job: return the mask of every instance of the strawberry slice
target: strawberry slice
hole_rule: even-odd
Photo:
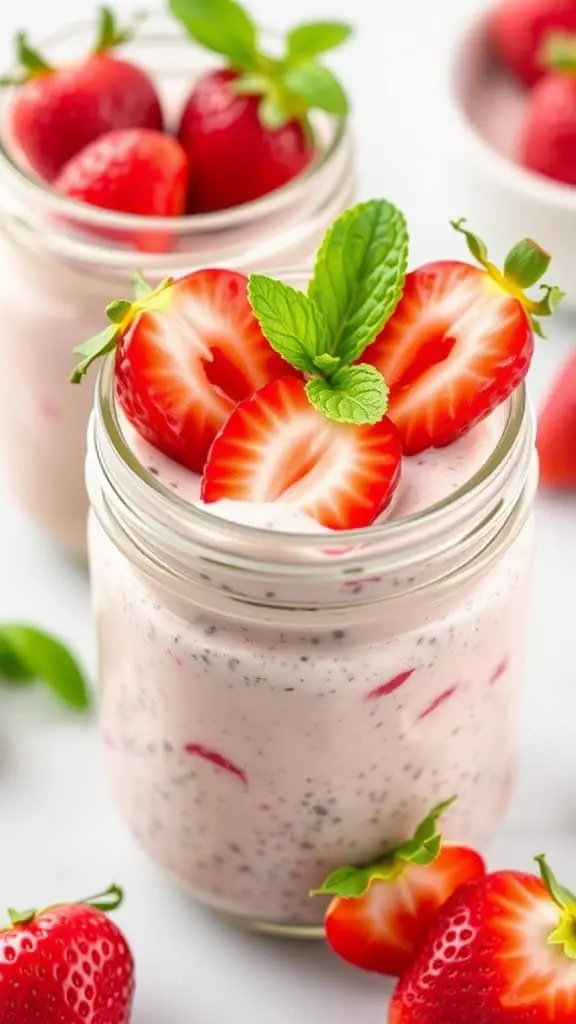
[[[152,292],[132,303],[121,300],[107,308],[113,326],[75,350],[84,358],[72,375],[73,382],[79,381],[94,359],[117,346],[115,373],[117,398],[126,416],[141,436],[163,453],[196,472],[201,472],[211,443],[237,404],[267,383],[281,376],[296,373],[268,344],[248,302],[246,276],[226,270],[208,269],[194,272],[176,281],[169,279]]]
[[[543,857],[538,857],[542,877],[514,871],[501,871],[481,877],[460,888],[445,904],[423,942],[416,957],[396,989],[389,1012],[388,1024],[529,1024],[574,1024],[576,1017],[576,897],[557,883]]]
[[[206,503],[226,499],[263,502],[283,501],[292,504],[328,528],[345,529],[364,527],[373,522],[389,503],[399,480],[401,457],[401,445],[397,430],[386,416],[378,424],[358,426],[330,421],[309,403],[303,381],[284,377],[262,388],[250,398],[240,403],[214,441],[205,465],[202,486],[202,498]]]
[[[484,873],[485,866],[480,854],[467,847],[444,845],[437,829],[438,816],[454,801],[448,801],[435,808],[416,830],[414,837],[374,864],[358,868],[339,868],[313,894],[337,893],[325,915],[326,940],[334,952],[342,959],[364,970],[395,976],[400,976],[413,960],[416,952],[440,908],[460,886]]]
[[[536,318],[550,314],[561,297],[560,290],[542,285],[545,295],[538,301],[527,298],[522,289],[536,283],[549,264],[551,258],[530,240],[519,243],[507,257],[503,274],[489,261],[484,243],[463,228],[461,220],[452,225],[464,234],[470,250],[481,264],[480,268],[463,262],[441,261],[424,265],[407,275],[403,297],[379,336],[364,352],[361,361],[373,364],[383,375],[390,389],[388,413],[401,434],[404,454],[412,455],[428,448],[448,446],[506,400],[524,378],[530,366],[534,345],[534,331],[541,333]]]

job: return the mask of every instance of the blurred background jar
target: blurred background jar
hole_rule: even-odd
[[[131,275],[137,267],[151,283],[201,267],[219,265],[245,272],[281,265],[308,266],[327,227],[355,198],[354,151],[347,121],[314,111],[311,116],[318,152],[312,164],[288,184],[263,197],[232,209],[177,217],[146,217],[114,212],[70,200],[30,174],[16,158],[6,131],[9,89],[0,114],[4,130],[0,148],[0,236],[2,328],[0,332],[0,451],[9,488],[24,510],[71,553],[84,557],[87,502],[84,485],[85,434],[93,396],[91,385],[73,388],[67,379],[75,362],[73,347],[105,327],[105,306],[113,296],[131,295]],[[156,14],[148,18],[134,39],[121,48],[120,54],[148,71],[157,86],[169,130],[199,74],[220,62],[196,47],[174,22]],[[88,22],[43,40],[42,50],[56,66],[90,51],[95,26]],[[153,242],[140,252],[130,242],[140,232]]]

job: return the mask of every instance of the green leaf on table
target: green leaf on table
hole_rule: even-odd
[[[347,23],[332,21],[319,21],[303,24],[295,27],[287,34],[287,50],[289,58],[308,59],[338,47],[347,41],[354,32],[354,27]]]
[[[339,217],[326,234],[317,256],[312,278],[308,288],[308,295],[323,314],[331,340],[330,352],[340,358],[343,364],[351,364],[359,358],[366,347],[373,341],[395,309],[403,291],[408,255],[408,231],[404,215],[395,206],[384,200],[371,200],[354,206]]]
[[[74,710],[86,710],[90,704],[89,693],[86,678],[76,659],[65,645],[55,637],[44,631],[31,626],[16,624],[5,624],[0,626],[0,674],[12,679],[37,679],[45,683],[62,702]]]
[[[232,64],[240,68],[249,68],[255,65],[257,57],[257,27],[251,18],[241,5],[233,0],[168,0],[168,8],[175,18],[180,21],[190,36],[200,45],[214,52],[229,58]]]

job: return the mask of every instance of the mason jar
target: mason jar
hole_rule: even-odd
[[[113,360],[103,364],[89,431],[87,477],[92,509],[89,532],[93,603],[98,639],[101,730],[114,796],[127,825],[151,858],[199,900],[258,929],[297,935],[318,935],[326,902],[308,894],[334,867],[367,862],[406,838],[435,804],[458,797],[443,823],[447,836],[480,846],[492,836],[505,809],[514,779],[516,723],[523,671],[525,618],[533,535],[532,509],[537,477],[533,423],[523,387],[518,389],[501,412],[491,449],[462,485],[421,511],[361,530],[307,535],[276,532],[227,521],[184,499],[141,458],[114,400]],[[295,287],[306,285],[302,275],[283,274]]]
[[[315,113],[313,119],[319,154],[313,165],[286,186],[258,200],[230,210],[175,218],[145,217],[102,210],[63,197],[20,165],[6,133],[9,90],[0,105],[0,124],[5,125],[0,142],[0,286],[3,320],[0,336],[0,447],[9,486],[28,514],[73,553],[84,553],[87,505],[83,476],[86,428],[93,397],[91,386],[71,387],[67,380],[75,361],[72,348],[102,328],[104,307],[111,298],[131,294],[130,276],[137,266],[152,283],[199,267],[222,266],[246,272],[281,264],[308,266],[328,225],[354,200],[355,186],[352,139],[347,121]],[[122,48],[122,54],[150,72],[162,99],[169,126],[176,126],[176,116],[199,73],[217,63],[182,34],[178,25],[162,16],[150,16],[133,41]],[[76,59],[93,45],[94,23],[77,25],[44,41],[42,49],[54,64]],[[135,251],[129,240],[138,231],[159,240],[160,253]],[[279,41],[270,35],[269,43],[272,48]]]

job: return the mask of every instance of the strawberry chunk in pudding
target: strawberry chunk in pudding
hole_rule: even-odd
[[[339,866],[377,864],[404,845],[430,808],[443,803],[446,838],[461,842],[462,858],[444,854],[427,892],[432,902],[483,867],[463,847],[491,836],[507,802],[514,765],[514,722],[522,665],[524,620],[532,538],[533,443],[520,384],[528,369],[539,321],[559,301],[559,291],[545,286],[541,300],[525,294],[548,267],[549,256],[528,239],[512,249],[502,273],[490,262],[483,244],[457,222],[480,266],[439,262],[407,273],[406,220],[392,204],[379,200],[353,206],[328,231],[310,278],[235,277],[230,301],[221,301],[232,281],[225,270],[208,270],[109,306],[110,326],[79,350],[78,381],[99,354],[114,352],[102,376],[89,458],[92,499],[91,554],[108,759],[123,815],[150,855],[203,901],[246,919],[290,929],[320,925],[328,901],[308,894]],[[105,456],[115,444],[100,410],[115,401],[117,428],[140,469],[137,481]],[[344,928],[355,927],[351,909]]]

